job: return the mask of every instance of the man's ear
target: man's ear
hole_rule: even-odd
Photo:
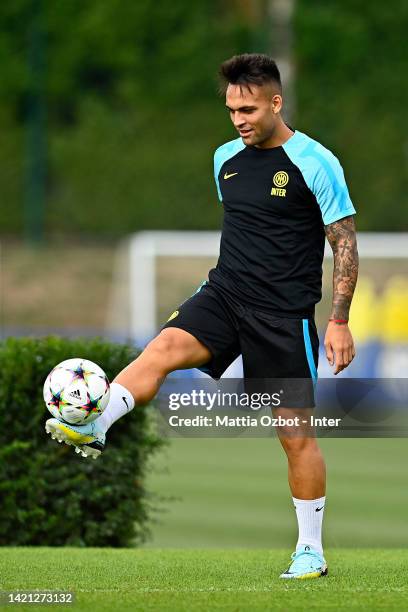
[[[282,101],[282,96],[278,94],[275,94],[272,98],[271,102],[272,110],[274,114],[278,114],[281,111],[282,107],[283,99]]]

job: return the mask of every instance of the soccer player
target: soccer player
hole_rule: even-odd
[[[139,405],[150,402],[157,394],[161,381],[173,370],[197,367],[218,379],[238,355],[242,354],[245,379],[316,379],[319,341],[314,320],[314,307],[321,297],[322,262],[326,235],[334,254],[333,301],[324,342],[327,358],[336,375],[349,365],[355,355],[354,343],[348,325],[349,310],[357,278],[358,258],[354,221],[355,210],[351,202],[340,163],[332,153],[312,138],[288,126],[282,119],[282,90],[279,70],[272,58],[261,54],[244,54],[233,57],[222,64],[220,71],[223,80],[227,112],[240,137],[219,147],[214,154],[215,183],[224,214],[219,260],[200,290],[180,306],[139,357],[118,374],[111,386],[111,396],[108,407],[98,419],[89,425],[73,426],[51,418],[46,423],[47,432],[69,444],[85,455],[97,455],[103,450],[106,432],[115,421]],[[284,427],[277,432],[288,460],[288,476],[300,533],[289,567],[281,578],[313,578],[327,575],[327,565],[323,555],[321,533],[325,499],[325,463],[315,437],[311,435],[290,435]],[[313,401],[306,392],[303,401],[275,409],[274,414],[289,417],[312,409]]]

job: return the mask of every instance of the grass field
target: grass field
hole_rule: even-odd
[[[218,610],[232,611],[305,610],[387,610],[407,610],[408,588],[405,573],[408,561],[408,550],[327,550],[330,576],[310,581],[285,581],[278,578],[279,573],[288,565],[287,551],[245,550],[228,551],[133,550],[93,549],[5,548],[0,552],[2,566],[0,584],[2,590],[56,589],[75,592],[76,600],[72,610],[117,610],[199,612]],[[12,605],[9,610],[41,610],[43,606]]]
[[[290,552],[296,541],[296,520],[287,483],[286,459],[278,441],[274,439],[182,439],[170,439],[169,447],[157,457],[156,469],[148,474],[148,489],[173,500],[161,504],[163,509],[152,529],[153,538],[147,546],[164,548],[282,548]],[[408,548],[408,482],[406,466],[406,439],[325,439],[320,441],[327,464],[328,482],[324,524],[324,543],[328,548],[347,547]]]

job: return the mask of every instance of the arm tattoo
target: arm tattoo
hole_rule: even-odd
[[[334,259],[333,282],[333,302],[330,318],[340,319],[344,319],[348,320],[350,307],[357,280],[359,262],[356,237],[354,219],[352,215],[325,226],[325,232],[333,252]]]

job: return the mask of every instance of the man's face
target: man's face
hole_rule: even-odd
[[[231,120],[246,145],[255,145],[260,146],[271,137],[274,131],[282,104],[282,98],[277,92],[273,85],[264,85],[262,86],[252,85],[250,90],[245,86],[235,85],[229,84],[226,93],[226,105],[230,113]]]

